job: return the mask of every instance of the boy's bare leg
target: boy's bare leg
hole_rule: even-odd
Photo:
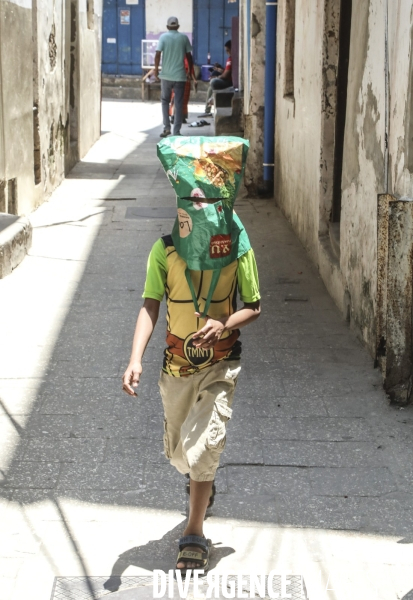
[[[203,524],[211,493],[213,481],[199,482],[190,479],[189,513],[189,517],[187,526],[183,533],[184,536],[192,534],[193,535],[203,536]],[[176,564],[178,569],[184,568],[191,569],[199,568],[199,564],[195,563],[186,563],[180,562]],[[203,552],[203,548],[196,548],[194,547],[190,550]]]

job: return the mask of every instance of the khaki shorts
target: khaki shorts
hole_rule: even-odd
[[[181,474],[189,474],[194,481],[212,481],[219,464],[220,455],[225,447],[226,437],[226,422],[231,418],[232,412],[231,408],[237,377],[241,369],[238,361],[220,361],[198,373],[183,377],[174,377],[161,372],[159,384],[164,410],[164,445],[165,455]]]

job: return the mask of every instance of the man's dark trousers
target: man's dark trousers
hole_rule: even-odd
[[[163,120],[164,129],[169,130],[171,127],[169,117],[169,108],[172,92],[173,89],[175,94],[174,101],[174,120],[173,135],[179,134],[182,125],[183,117],[183,104],[186,81],[178,81],[178,82],[165,79],[161,79],[161,97]]]

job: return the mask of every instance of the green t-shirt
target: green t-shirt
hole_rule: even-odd
[[[171,236],[164,236],[155,243],[149,255],[147,274],[143,297],[161,301],[165,293],[167,305],[167,330],[163,369],[167,374],[177,377],[193,374],[221,360],[239,360],[241,352],[241,343],[238,338],[240,334],[239,330],[226,330],[213,348],[207,349],[195,348],[192,335],[204,325],[203,319],[195,315],[195,309],[185,273],[187,266],[185,262],[177,253]],[[260,299],[257,269],[253,249],[221,269],[220,276],[207,314],[214,320],[233,314],[236,310],[236,293],[238,287],[242,301],[252,303]],[[213,270],[198,271],[190,270],[190,277],[202,312],[210,286]]]
[[[159,78],[174,81],[181,81],[185,82],[187,78],[184,62],[185,55],[193,49],[187,36],[175,30],[171,30],[161,35],[158,41],[157,51],[162,51],[162,67]]]
[[[144,290],[143,297],[162,301],[164,296],[168,270],[167,261],[167,253],[161,237],[155,243],[152,248],[148,258],[147,269],[147,275]],[[237,278],[238,288],[241,300],[245,303],[252,303],[260,300],[258,272],[253,249],[251,249],[238,259]]]

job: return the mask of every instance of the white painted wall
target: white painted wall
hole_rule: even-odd
[[[315,261],[318,253],[319,205],[321,134],[322,75],[323,3],[308,2],[304,0],[296,0],[295,52],[294,71],[294,97],[284,97],[284,82],[286,63],[284,59],[285,47],[285,2],[279,3],[278,14],[277,47],[276,116],[275,139],[275,188],[276,198],[306,248]]]
[[[146,16],[146,39],[157,39],[163,33],[167,31],[166,26],[167,20],[170,16],[174,16],[178,18],[180,25],[179,31],[187,35],[192,42],[193,20],[192,0],[146,0],[145,8]]]

